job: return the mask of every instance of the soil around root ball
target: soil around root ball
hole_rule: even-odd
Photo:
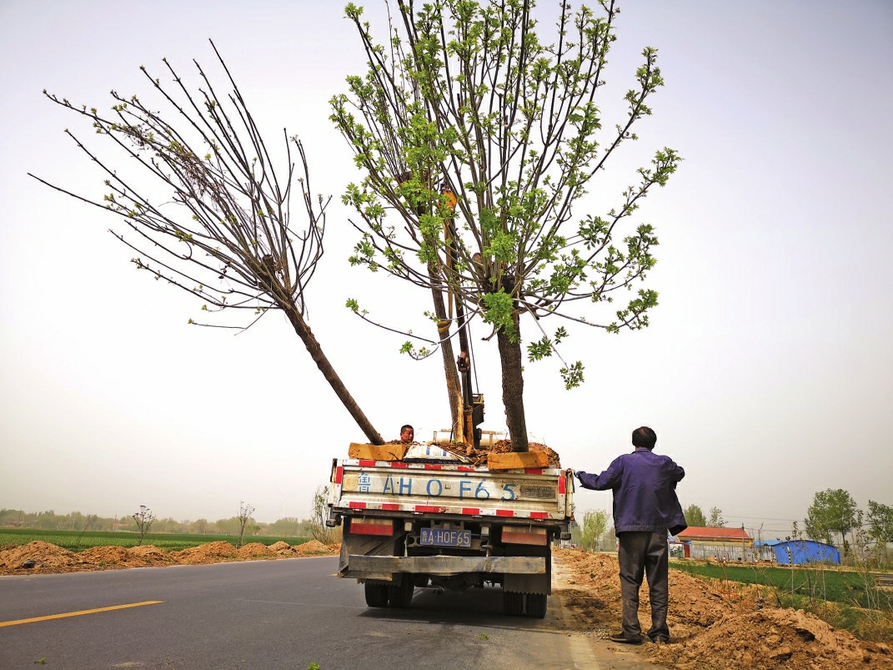
[[[499,440],[491,446],[477,449],[470,445],[460,444],[445,444],[439,445],[444,449],[461,456],[469,458],[476,467],[486,466],[489,454],[512,453],[512,444],[510,440]],[[548,456],[548,468],[560,468],[560,458],[557,452],[545,445],[534,442],[528,442],[528,449],[531,452],[544,453]]]

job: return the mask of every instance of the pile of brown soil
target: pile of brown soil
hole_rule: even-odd
[[[512,453],[512,445],[510,440],[501,440],[490,446],[477,449],[470,445],[460,444],[444,444],[438,445],[446,450],[471,459],[472,463],[477,467],[486,466],[488,455],[492,453]],[[546,454],[548,458],[548,468],[560,468],[560,457],[554,450],[540,443],[529,442],[528,447],[530,452],[541,452]]]
[[[805,668],[812,670],[834,670],[854,668],[893,668],[893,650],[888,645],[860,641],[847,631],[835,629],[817,617],[801,610],[774,607],[760,587],[730,583],[709,583],[675,570],[670,570],[670,607],[668,618],[672,639],[668,645],[645,645],[640,649],[655,663],[664,667],[691,670],[706,668],[746,668],[754,670]],[[556,550],[556,561],[565,587],[556,590],[572,617],[565,622],[574,630],[591,631],[604,638],[619,627],[621,612],[617,558],[612,554],[592,554],[577,550]],[[648,629],[650,605],[645,584],[641,591],[640,618],[644,630]]]
[[[237,550],[231,543],[223,541],[214,542],[180,551],[167,552],[150,545],[127,548],[116,546],[99,546],[77,553],[40,541],[36,541],[23,545],[12,545],[0,548],[0,575],[40,574],[153,566],[206,564],[227,561],[275,559],[279,558],[338,554],[341,545],[325,545],[315,540],[293,547],[282,541],[266,546],[260,543],[250,543]]]

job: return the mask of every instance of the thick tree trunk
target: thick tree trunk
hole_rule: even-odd
[[[282,307],[284,311],[296,332],[303,342],[308,352],[325,378],[344,406],[372,444],[381,445],[385,443],[380,435],[362,411],[346,388],[321,348],[310,329],[309,325],[305,322],[294,304]]]
[[[522,371],[523,359],[520,338],[513,342],[509,336],[501,328],[497,333],[498,348],[501,362],[503,401],[506,416],[506,420],[513,451],[518,452],[528,452],[528,443],[523,398],[523,376]],[[515,316],[515,327],[518,328],[518,320]]]

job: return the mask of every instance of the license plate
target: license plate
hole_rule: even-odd
[[[456,530],[432,528],[422,528],[420,531],[420,544],[428,546],[459,547],[471,547],[471,530]]]

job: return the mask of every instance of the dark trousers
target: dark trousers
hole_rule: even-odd
[[[623,532],[618,535],[619,543],[618,555],[623,609],[622,626],[624,636],[628,638],[637,638],[641,636],[641,630],[638,618],[639,592],[643,580],[643,576],[647,575],[651,608],[652,625],[648,632],[648,637],[653,640],[662,637],[670,637],[666,621],[668,606],[668,539],[666,530],[660,532]]]

